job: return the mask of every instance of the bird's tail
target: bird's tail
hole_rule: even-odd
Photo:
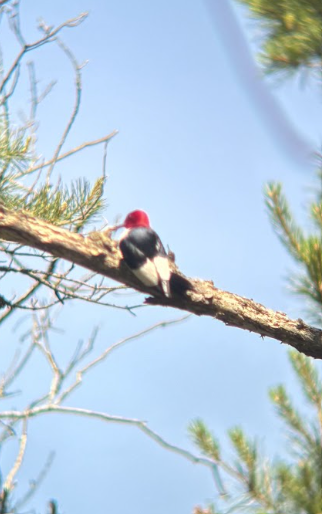
[[[171,295],[177,295],[181,296],[185,295],[187,291],[192,290],[193,290],[193,286],[189,280],[182,276],[176,273],[171,272],[171,275],[169,283],[169,287]]]
[[[167,280],[161,280],[161,286],[162,292],[163,292],[165,296],[169,298],[171,295],[170,282]]]

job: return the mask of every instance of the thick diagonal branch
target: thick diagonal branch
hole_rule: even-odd
[[[147,301],[151,304],[169,306],[200,315],[212,316],[228,325],[251,331],[263,336],[269,337],[290,345],[309,356],[322,359],[322,330],[307,325],[301,319],[291,320],[284,313],[269,309],[253,301],[228,292],[217,289],[212,282],[193,279],[189,279],[193,285],[193,291],[189,291],[185,297],[164,298],[155,296]],[[73,233],[23,213],[11,212],[0,205],[0,239],[29,246],[49,253],[56,257],[63,258],[150,295],[151,291],[140,283],[121,261],[116,242],[109,237],[108,231],[91,233],[88,237]]]

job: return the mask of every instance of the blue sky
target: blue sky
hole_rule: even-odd
[[[317,86],[308,77],[304,87],[298,77],[284,82],[261,80],[252,60],[258,48],[258,35],[244,10],[229,2],[199,2],[178,0],[174,2],[76,0],[49,2],[21,0],[22,28],[29,42],[39,36],[34,26],[41,15],[52,26],[89,9],[90,16],[79,28],[64,30],[63,39],[73,50],[79,61],[89,60],[83,71],[83,94],[80,114],[65,146],[65,150],[118,129],[119,133],[108,145],[107,218],[110,222],[136,208],[144,208],[164,243],[175,252],[178,265],[189,276],[213,280],[217,287],[251,298],[271,308],[286,312],[292,317],[304,317],[305,303],[289,295],[284,278],[294,265],[272,231],[264,206],[263,187],[268,180],[281,181],[299,222],[307,223],[305,211],[314,177],[314,166],[305,153],[321,143],[321,98]],[[214,431],[231,457],[225,434],[227,429],[240,423],[250,435],[257,435],[270,458],[281,453],[285,440],[267,397],[267,388],[283,381],[297,397],[298,393],[287,359],[287,349],[277,342],[228,327],[215,320],[192,317],[183,323],[152,333],[117,350],[85,379],[84,385],[70,398],[68,405],[94,409],[116,415],[142,419],[170,443],[192,450],[186,429],[192,418],[202,417]],[[192,512],[193,506],[216,499],[216,491],[210,472],[162,448],[132,427],[52,414],[31,421],[26,458],[19,475],[18,496],[38,474],[50,450],[56,450],[55,461],[32,504],[42,513],[49,498],[57,498],[62,514],[71,512],[168,514]],[[144,308],[135,317],[106,308],[73,303],[65,306],[57,321],[64,332],[52,335],[53,343],[62,361],[72,354],[76,341],[89,335],[94,324],[100,327],[94,355],[116,341],[161,320],[173,319],[183,314],[170,309]],[[73,107],[73,74],[64,56],[53,46],[45,46],[34,54],[40,88],[53,79],[59,80],[53,91],[39,108],[39,152],[50,158]],[[81,176],[94,181],[101,171],[101,152],[91,148],[56,167],[66,183]],[[25,397],[47,386],[48,375],[41,360],[34,359],[22,380],[27,383]],[[13,108],[14,117],[26,108],[27,87],[23,75]],[[16,447],[14,441],[2,453],[4,471],[10,468]],[[17,48],[6,43],[7,32],[0,34],[7,65]],[[11,325],[4,340],[19,341]],[[138,303],[141,297],[134,293],[128,296],[129,302]],[[7,406],[13,407],[24,399],[13,400]],[[9,350],[2,344],[1,350],[5,356]]]

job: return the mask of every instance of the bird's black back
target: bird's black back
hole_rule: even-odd
[[[147,258],[152,259],[157,255],[167,255],[159,237],[153,229],[142,227],[131,229],[127,236],[120,241],[120,249],[125,261],[131,269],[137,269],[143,265]]]

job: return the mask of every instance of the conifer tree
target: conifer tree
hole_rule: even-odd
[[[275,0],[271,2],[267,0],[237,0],[246,6],[251,17],[256,20],[256,27],[261,28],[262,44],[259,59],[267,73],[277,74],[281,72],[291,73],[303,69],[317,72],[316,76],[320,77],[322,61],[321,29],[322,21],[322,9],[320,0]]]
[[[218,441],[202,420],[196,419],[189,425],[189,431],[194,442],[204,456],[212,461],[215,471],[214,478],[221,499],[205,509],[197,507],[194,514],[222,514],[236,512],[244,512],[258,514],[319,514],[322,510],[322,378],[312,360],[295,351],[291,351],[289,355],[290,361],[298,380],[311,414],[298,411],[284,385],[279,385],[269,391],[270,398],[282,423],[282,430],[285,440],[284,455],[280,455],[271,462],[264,455],[257,440],[249,438],[243,429],[237,426],[228,431],[228,436],[236,457],[233,462],[228,461],[224,456]]]
[[[322,55],[322,6],[320,0],[279,0],[272,2],[265,0],[238,0],[248,7],[250,15],[261,26],[262,44],[259,59],[265,72],[275,75],[283,73],[287,76],[303,70],[313,75],[321,85]],[[308,209],[308,216],[311,222],[311,232],[307,232],[296,223],[290,209],[281,184],[272,182],[266,186],[266,202],[274,229],[282,242],[299,267],[299,272],[289,277],[294,292],[308,300],[311,316],[319,326],[322,322],[322,161],[322,155],[317,151],[318,168],[317,175],[316,194]]]
[[[288,355],[311,414],[310,416],[297,410],[284,385],[280,385],[270,390],[269,395],[283,424],[283,433],[285,437],[285,453],[271,462],[264,457],[256,440],[251,440],[239,426],[229,430],[228,435],[236,455],[236,461],[231,463],[224,458],[218,441],[203,421],[198,419],[192,422],[189,428],[192,439],[205,456],[211,460],[216,468],[215,478],[221,498],[219,502],[206,508],[196,507],[194,514],[220,514],[235,512],[243,512],[259,514],[320,514],[322,510],[322,378],[312,360],[292,350]],[[292,74],[302,69],[312,73],[320,80],[322,61],[322,3],[318,0],[238,0],[248,7],[250,14],[261,27],[262,45],[259,58],[265,72],[272,74]],[[322,324],[322,173],[321,166],[317,173],[316,197],[309,206],[308,213],[313,228],[310,234],[296,223],[290,209],[281,184],[272,182],[267,185],[265,193],[269,216],[276,233],[301,270],[289,277],[294,293],[309,300],[310,314],[317,324]],[[224,488],[225,479],[230,485]]]

